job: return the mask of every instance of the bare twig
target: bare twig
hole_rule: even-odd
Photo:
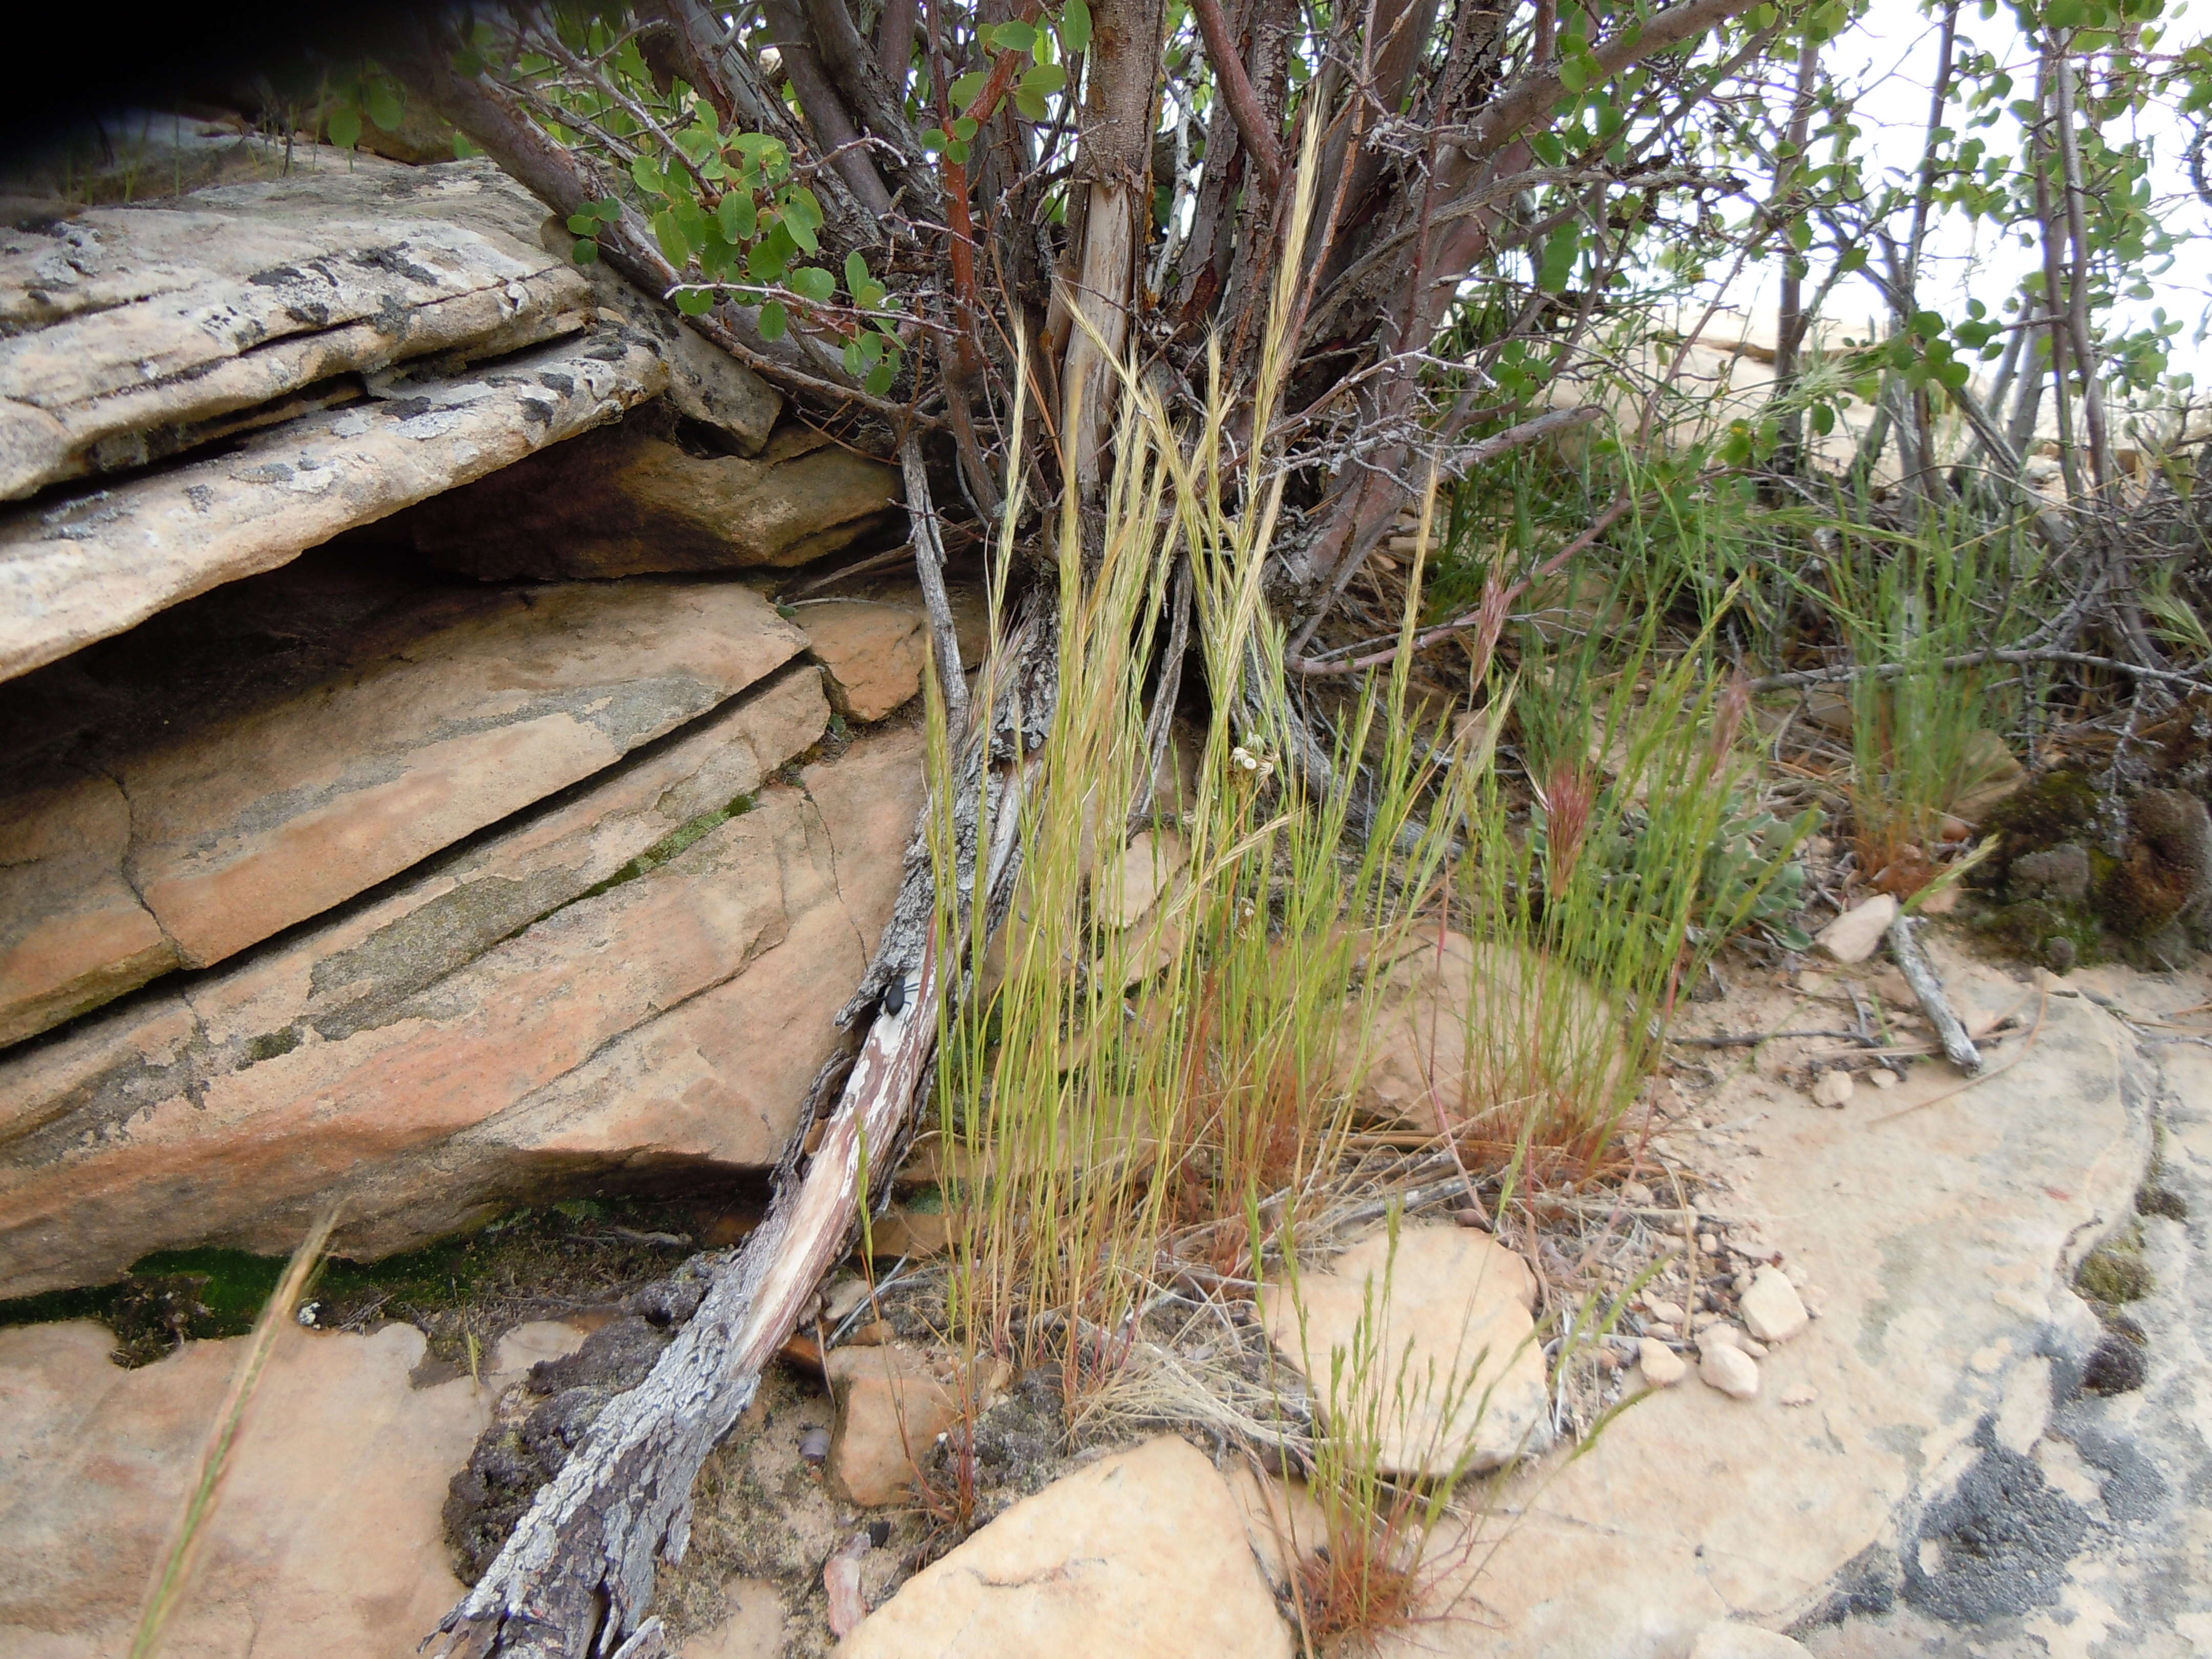
[[[1943,659],[1937,666],[1948,671],[1997,664],[2064,663],[2103,669],[2142,679],[2177,685],[2196,691],[2212,692],[2212,682],[2185,674],[2082,652],[2047,648],[1990,648]],[[1912,671],[1911,665],[1895,663],[1796,671],[1763,677],[1750,683],[1749,690],[1756,693],[1851,681],[1867,676],[1887,679]]]
[[[936,668],[945,703],[948,726],[957,744],[968,729],[968,694],[957,633],[944,578],[945,553],[918,440],[911,432],[901,443],[899,453],[905,483],[915,567],[932,626]]]
[[[1891,951],[1903,975],[1917,997],[1948,1059],[1968,1076],[1977,1075],[1983,1070],[1984,1060],[1948,1000],[1939,977],[1913,935],[1915,921],[1911,916],[1899,915],[1887,932]]]

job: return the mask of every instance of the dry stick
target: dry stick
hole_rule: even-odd
[[[899,453],[903,472],[916,570],[932,626],[936,667],[945,704],[947,727],[956,744],[961,741],[968,727],[968,694],[957,635],[944,579],[945,555],[918,439],[911,430],[900,444]]]
[[[257,1320],[213,1425],[175,1533],[152,1584],[130,1653],[130,1659],[149,1659],[158,1651],[165,1629],[181,1603],[197,1554],[213,1516],[244,1419],[274,1348],[325,1248],[337,1217],[333,1210],[315,1221],[291,1258],[284,1275]]]
[[[1948,671],[1996,664],[2066,663],[2108,670],[2136,678],[2182,686],[2192,690],[2212,692],[2212,682],[2185,674],[2086,653],[2051,648],[1991,648],[1946,658],[1937,666]],[[1749,690],[1759,693],[1850,681],[1866,676],[1891,679],[1913,671],[1909,664],[1883,664],[1797,671],[1771,675],[1751,681]]]
[[[1891,951],[1904,977],[1915,994],[1948,1059],[1970,1077],[1979,1074],[1984,1061],[1946,997],[1940,980],[1913,935],[1914,920],[1900,915],[1891,925],[1887,933]]]

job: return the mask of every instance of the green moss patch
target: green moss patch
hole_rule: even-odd
[[[321,1265],[303,1302],[320,1329],[366,1329],[398,1319],[424,1330],[434,1362],[459,1372],[473,1370],[498,1336],[516,1324],[611,1303],[633,1285],[664,1276],[694,1248],[704,1248],[725,1207],[707,1200],[570,1199],[541,1209],[519,1210],[483,1229],[371,1263],[333,1258]],[[131,1368],[161,1359],[187,1340],[236,1336],[249,1331],[284,1272],[285,1259],[228,1249],[200,1249],[157,1253],[138,1261],[117,1282],[0,1302],[0,1327],[90,1317],[116,1333],[116,1363]]]
[[[2076,1272],[2075,1287],[2085,1298],[2106,1310],[2144,1298],[2154,1289],[2155,1279],[2143,1256],[2140,1223],[2133,1224],[2089,1254]]]

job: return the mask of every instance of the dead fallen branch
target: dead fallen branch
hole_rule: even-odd
[[[1900,915],[1887,931],[1891,951],[1903,976],[1915,994],[1945,1055],[1961,1071],[1972,1077],[1983,1070],[1984,1060],[1948,1001],[1937,975],[1913,935],[1914,920]]]

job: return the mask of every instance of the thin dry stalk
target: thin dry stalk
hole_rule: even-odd
[[[187,1591],[199,1548],[219,1504],[222,1486],[250,1407],[282,1334],[292,1326],[294,1313],[336,1225],[336,1211],[319,1217],[294,1253],[283,1275],[251,1331],[204,1449],[185,1503],[153,1579],[129,1653],[130,1659],[152,1659]]]

